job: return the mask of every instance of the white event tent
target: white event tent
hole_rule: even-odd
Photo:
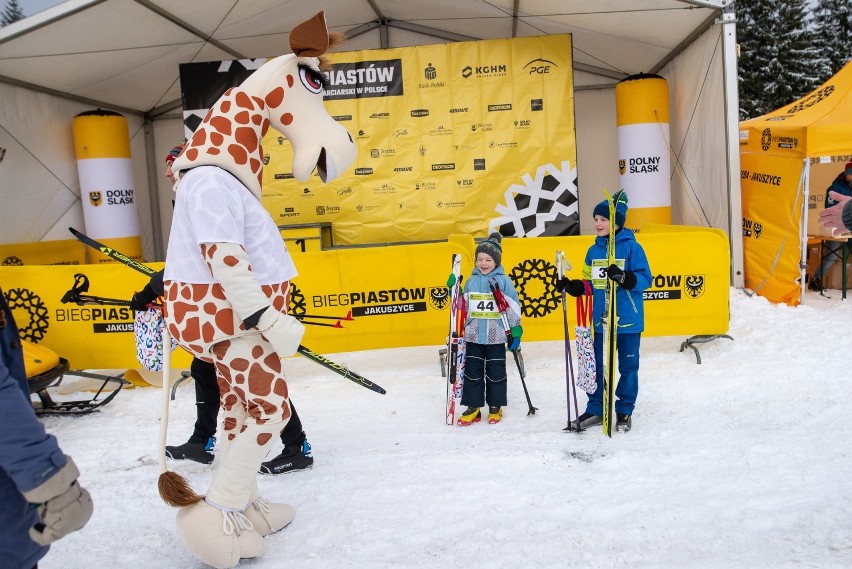
[[[162,171],[162,158],[183,132],[178,65],[182,63],[266,57],[288,52],[287,36],[291,26],[324,9],[330,30],[344,32],[349,39],[340,49],[355,50],[566,33],[572,33],[580,206],[583,233],[591,232],[591,213],[602,188],[617,187],[615,84],[629,75],[654,72],[669,81],[673,223],[720,228],[730,236],[733,286],[743,285],[736,70],[736,21],[733,0],[375,0],[181,0],[70,0],[0,29],[0,148],[7,150],[0,164],[0,244],[69,238],[67,226],[81,226],[82,212],[71,128],[73,116],[99,107],[121,113],[129,120],[135,182],[146,259],[162,260],[170,222],[171,195]]]

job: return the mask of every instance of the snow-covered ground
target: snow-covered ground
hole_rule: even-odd
[[[852,302],[807,293],[806,305],[792,308],[732,289],[730,339],[700,345],[701,366],[691,350],[678,351],[682,337],[642,338],[640,390],[632,431],[607,439],[598,428],[581,434],[566,433],[565,372],[562,341],[523,344],[529,392],[538,412],[530,417],[516,370],[510,362],[509,406],[500,425],[448,426],[444,423],[445,384],[438,366],[438,346],[334,354],[329,356],[388,389],[379,396],[301,358],[287,360],[289,385],[315,455],[314,469],[283,476],[261,476],[261,492],[268,498],[293,504],[298,516],[288,528],[265,539],[265,556],[240,563],[245,568],[570,568],[628,567],[653,569],[852,567],[852,421],[846,403],[852,391]],[[175,512],[157,496],[160,388],[124,390],[100,412],[84,417],[50,417],[44,422],[79,466],[96,505],[94,516],[84,529],[58,542],[39,564],[40,569],[116,568],[203,568],[175,534]],[[169,443],[183,443],[190,433],[195,414],[193,388],[181,387],[171,407]],[[184,461],[169,463],[203,493],[209,482],[213,467]]]

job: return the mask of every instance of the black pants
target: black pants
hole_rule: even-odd
[[[191,364],[190,372],[195,381],[197,416],[193,434],[188,441],[195,444],[205,444],[209,438],[215,435],[217,424],[217,418],[220,405],[220,393],[214,365],[197,358],[194,358]],[[305,439],[302,423],[290,399],[291,417],[281,433],[281,440],[287,450],[301,446]]]
[[[497,406],[502,407],[507,405],[506,345],[502,343],[498,344],[486,344],[466,343],[463,391],[461,405],[473,407],[482,407],[486,401],[489,406]]]

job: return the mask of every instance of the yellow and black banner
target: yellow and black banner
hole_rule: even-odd
[[[482,237],[495,230],[513,236],[579,235],[579,225],[571,38],[570,34],[335,53],[326,76],[325,106],[333,117],[350,131],[359,149],[355,166],[328,186],[315,177],[302,184],[292,176],[292,149],[285,136],[271,129],[264,141],[263,203],[279,226],[331,222],[335,245],[344,245],[441,240],[456,232]],[[258,65],[258,60],[242,60],[228,64],[182,64],[180,77],[190,77],[189,65],[205,66],[197,71],[218,77],[230,74],[236,84]],[[209,105],[210,96],[189,96],[188,91],[199,86],[183,85],[185,106]],[[196,127],[204,110],[184,110],[187,129]]]
[[[318,353],[327,353],[408,346],[443,346],[448,332],[449,298],[446,284],[453,252],[462,254],[462,274],[469,275],[473,268],[474,238],[469,235],[453,235],[445,242],[304,252],[297,257],[299,275],[291,285],[291,314],[346,317],[350,312],[354,320],[341,320],[342,328],[307,326],[303,344]],[[0,267],[0,280],[24,339],[47,346],[69,360],[73,369],[110,368],[138,368],[132,324],[134,315],[126,307],[65,305],[59,300],[74,283],[74,273],[83,273],[90,279],[89,295],[128,299],[148,282],[146,277],[120,264],[37,267]],[[638,237],[648,256],[654,278],[652,287],[645,292],[646,336],[683,336],[725,333],[729,326],[730,260],[727,237],[720,230],[678,226],[647,225]],[[592,235],[503,240],[503,263],[519,294],[525,341],[557,340],[564,337],[560,296],[555,289],[554,251],[563,249],[573,268],[569,275],[580,279],[585,254],[592,242]],[[179,349],[173,353],[173,366],[187,368],[192,358]],[[568,311],[571,331],[576,320],[574,299],[569,297]],[[157,270],[163,264],[151,264]]]
[[[0,265],[7,266],[53,265],[81,265],[87,263],[87,255],[86,246],[73,238],[68,240],[61,240],[8,244],[0,245]]]
[[[800,183],[804,161],[779,156],[741,153],[742,224],[745,282],[747,287],[774,302],[798,304],[801,295],[799,261],[801,257],[800,230],[803,193]]]

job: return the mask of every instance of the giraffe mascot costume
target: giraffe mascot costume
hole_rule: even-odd
[[[298,274],[273,219],[261,204],[262,138],[270,126],[284,134],[294,147],[293,176],[304,182],[316,169],[324,183],[338,176],[353,163],[357,151],[350,133],[331,118],[323,107],[323,67],[327,67],[326,50],[343,39],[338,33],[329,35],[322,12],[292,29],[288,40],[293,53],[269,60],[238,87],[230,89],[215,103],[171,169],[179,175],[164,277],[166,318],[170,333],[189,353],[216,364],[223,414],[223,439],[217,452],[218,464],[205,497],[194,493],[184,478],[172,471],[161,474],[159,489],[164,501],[179,508],[176,528],[190,549],[202,561],[216,568],[234,568],[242,558],[258,557],[263,551],[263,537],[288,525],[295,514],[290,505],[269,503],[259,497],[256,478],[261,462],[290,417],[288,390],[280,359],[295,354],[305,328],[287,312],[290,280]]]

